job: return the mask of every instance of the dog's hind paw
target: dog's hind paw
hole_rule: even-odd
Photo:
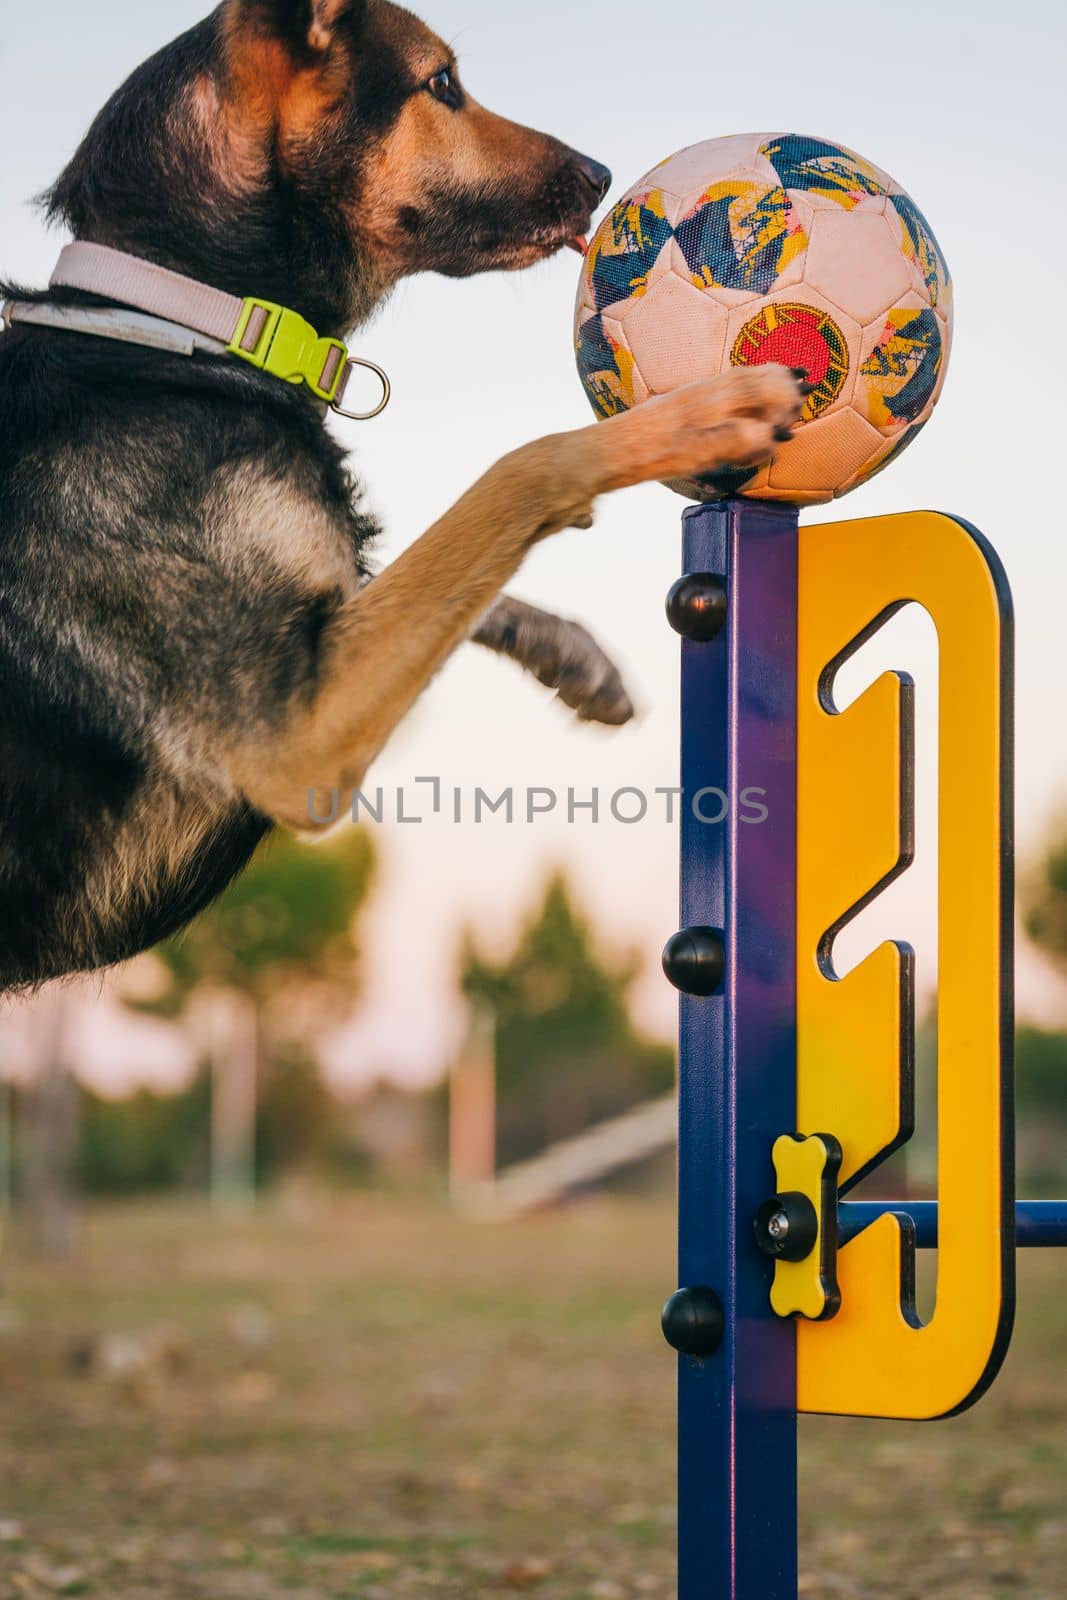
[[[543,677],[536,673],[547,686],[556,688],[558,698],[578,715],[580,720],[615,726],[625,725],[635,716],[635,709],[618,669],[584,627],[574,623],[563,623],[566,657],[557,677]]]
[[[586,628],[503,595],[473,634],[474,641],[513,659],[549,689],[582,720],[620,727],[632,719],[636,711],[616,666]]]

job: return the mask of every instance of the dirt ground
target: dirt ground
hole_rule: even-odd
[[[0,1298],[0,1600],[83,1594],[110,1600],[362,1600],[530,1595],[540,1600],[665,1600],[674,1594],[673,1359],[658,1333],[658,1306],[673,1286],[672,1210],[646,1201],[600,1201],[509,1228],[472,1228],[431,1205],[360,1196],[330,1202],[305,1196],[233,1225],[190,1207],[123,1207],[93,1214],[74,1267],[37,1268],[8,1252]],[[1067,1262],[1053,1252],[1022,1256],[1017,1340],[998,1388],[970,1415],[928,1426],[811,1419],[802,1424],[802,1594],[819,1599],[1053,1600],[1067,1591]]]

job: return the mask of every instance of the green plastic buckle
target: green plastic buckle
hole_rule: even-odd
[[[234,336],[227,348],[229,353],[272,375],[292,384],[305,383],[319,399],[331,405],[336,398],[345,372],[348,355],[346,346],[338,339],[320,338],[314,327],[298,314],[280,305],[255,298],[246,298]],[[266,315],[252,349],[242,347],[252,319],[257,313]],[[327,371],[330,356],[335,350],[338,357],[328,385],[323,387],[322,380]]]

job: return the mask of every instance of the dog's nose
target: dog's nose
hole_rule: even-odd
[[[612,183],[612,173],[607,167],[589,157],[581,155],[576,157],[575,164],[578,170],[594,192],[598,203],[605,197]]]

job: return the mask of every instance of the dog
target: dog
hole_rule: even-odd
[[[378,529],[314,395],[224,354],[184,356],[40,326],[14,325],[0,340],[0,988],[10,991],[124,961],[181,929],[229,884],[273,827],[308,830],[310,791],[354,791],[388,738],[449,655],[468,638],[520,662],[585,719],[624,723],[632,709],[618,673],[584,630],[501,595],[530,548],[564,528],[590,526],[597,496],[648,480],[677,478],[770,459],[804,405],[798,376],[778,366],[733,371],[588,428],[543,438],[503,458],[396,562],[375,574],[369,553]],[[403,277],[429,271],[455,276],[524,268],[584,239],[611,176],[597,161],[483,109],[464,88],[453,52],[420,21],[388,0],[229,0],[138,69],[104,108],[46,199],[48,214],[83,241],[121,251],[237,296],[253,294],[297,310],[326,336],[358,329]],[[101,306],[100,298],[68,287],[37,292],[5,286],[4,294],[38,306]]]

